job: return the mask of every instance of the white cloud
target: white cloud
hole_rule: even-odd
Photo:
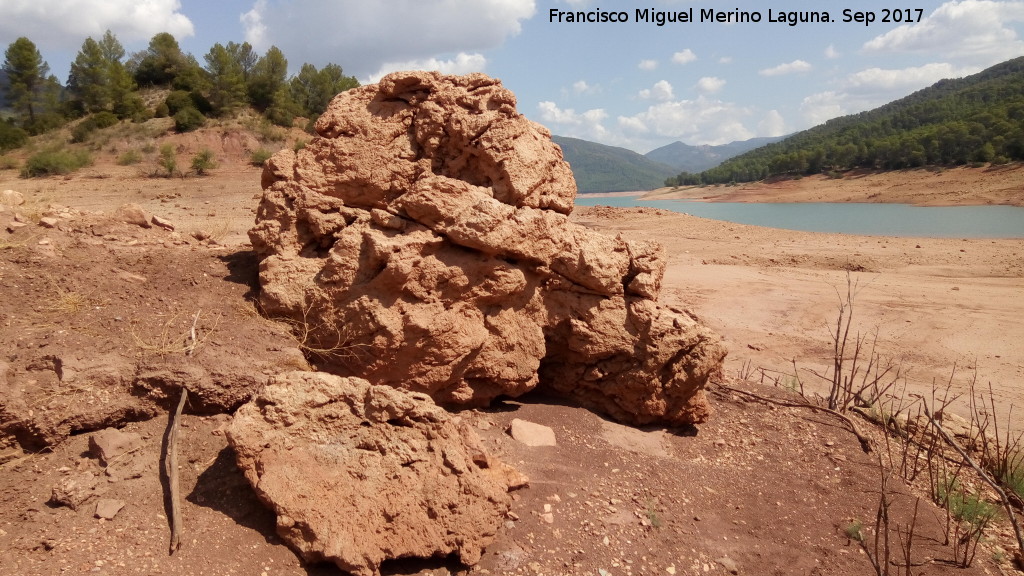
[[[659,103],[651,106],[645,111],[629,117],[621,116],[617,119],[618,125],[626,137],[638,137],[650,142],[662,142],[668,138],[681,140],[689,144],[723,144],[738,140],[746,140],[755,135],[743,125],[741,118],[751,115],[749,110],[731,103],[699,97],[695,100],[682,100]]]
[[[728,56],[723,56],[718,59],[718,63],[723,64],[728,64],[732,63],[733,59],[732,57]]]
[[[343,65],[346,73],[362,78],[375,74],[389,67],[388,63],[429,62],[433,59],[450,58],[452,54],[471,54],[496,47],[521,31],[521,22],[533,16],[536,10],[536,0],[446,0],[442,2],[423,2],[419,0],[394,0],[387,2],[368,2],[364,0],[258,0],[242,19],[247,39],[260,51],[274,44],[287,54],[292,65],[307,62],[320,66],[332,62]],[[459,66],[459,57],[454,57],[453,66]]]
[[[912,67],[901,69],[892,69],[870,68],[851,74],[842,83],[848,92],[864,95],[878,95],[884,97],[894,93],[905,95],[916,90],[929,86],[942,79],[960,77],[979,71],[974,68],[957,68],[947,63],[931,63],[916,67]]]
[[[642,70],[648,70],[646,71],[655,70],[658,66],[658,62],[655,60],[646,59],[639,61],[638,68]]]
[[[639,92],[639,97],[643,99],[652,99],[658,101],[668,101],[674,98],[673,88],[671,84],[665,80],[661,80],[654,85],[651,89],[644,89]]]
[[[87,37],[100,38],[108,28],[124,43],[148,40],[158,32],[169,32],[178,39],[194,35],[194,25],[181,11],[181,3],[177,0],[17,0],[4,2],[0,11],[0,38],[29,37],[42,51],[55,50],[78,50]]]
[[[921,66],[896,69],[870,68],[853,73],[838,81],[835,89],[814,94],[804,99],[801,105],[801,111],[808,122],[813,126],[835,117],[871,109],[905,96],[915,91],[929,86],[942,79],[960,77],[977,72],[979,68],[973,67],[958,68],[948,63],[930,63]]]
[[[541,122],[547,126],[553,133],[601,142],[607,142],[610,136],[608,131],[602,123],[608,116],[604,109],[593,109],[578,113],[573,109],[569,108],[565,109],[559,108],[556,103],[549,101],[543,101],[538,104]]]
[[[863,47],[865,52],[877,53],[909,52],[941,56],[945,59],[959,59],[986,66],[1024,54],[1024,42],[1008,24],[1012,22],[1024,22],[1024,1],[970,0],[954,0],[943,4],[919,23],[901,25],[867,42]]]
[[[696,87],[699,92],[706,94],[712,94],[721,90],[725,86],[726,81],[720,78],[714,77],[702,77],[697,82]]]
[[[774,67],[760,70],[759,74],[763,76],[775,76],[806,72],[811,70],[812,66],[808,62],[801,60],[795,60],[795,61],[778,65]]]
[[[784,118],[778,111],[773,109],[767,112],[763,119],[759,122],[757,131],[759,136],[768,137],[780,136],[785,135],[788,131]]]
[[[843,94],[832,91],[825,91],[805,97],[800,105],[800,109],[806,122],[811,126],[815,126],[823,123],[830,119],[840,116],[844,114],[844,107],[847,96]]]
[[[690,49],[686,49],[682,51],[674,53],[672,57],[672,62],[676,64],[686,64],[697,60],[696,54]]]
[[[833,44],[830,44],[825,50],[824,54],[826,58],[830,59],[834,59],[839,58],[841,54],[836,50]]]
[[[584,80],[580,80],[573,83],[572,88],[572,92],[576,95],[593,94],[599,92],[600,90],[599,86],[589,84]]]
[[[420,70],[439,71],[445,74],[451,74],[460,75],[475,72],[482,72],[486,69],[487,60],[482,54],[472,54],[460,53],[453,59],[445,60],[434,58],[385,63],[374,73],[359,81],[364,84],[376,83],[385,75],[391,72],[405,70]]]

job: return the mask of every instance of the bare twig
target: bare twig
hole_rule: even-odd
[[[165,470],[169,480],[169,485],[171,512],[171,531],[170,550],[172,554],[180,548],[182,525],[179,478],[177,460],[177,442],[178,424],[182,410],[187,399],[187,389],[183,387],[180,399],[176,409],[171,418],[165,466]]]
[[[846,415],[831,409],[805,402],[789,402],[776,400],[757,395],[757,394],[723,385],[720,386],[724,389],[751,397],[760,401],[785,407],[800,408],[804,408],[825,413],[830,414],[844,421],[849,427],[860,443],[862,448],[865,453],[870,453],[872,448],[870,439],[861,432],[856,424],[851,418]]]
[[[198,343],[196,335],[196,326],[200,316],[200,311],[197,311],[192,323],[189,334],[189,341],[185,349],[186,356],[191,356]]]
[[[972,468],[984,482],[990,486],[998,495],[1013,527],[1018,544],[1018,559],[1024,554],[1024,535],[1015,515],[1010,499],[1000,485],[981,467],[977,464],[956,440],[949,435],[941,425],[933,417],[926,404],[922,402],[923,410],[931,425],[944,440],[951,447],[960,455],[964,462]]]

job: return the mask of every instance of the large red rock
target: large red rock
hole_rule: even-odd
[[[250,238],[260,258],[261,303],[267,314],[293,322],[322,370],[425,393],[446,405],[481,405],[500,395],[517,396],[539,385],[630,423],[688,424],[703,421],[709,413],[702,387],[720,370],[725,351],[718,337],[685,313],[656,304],[665,264],[660,246],[608,236],[568,221],[575,194],[573,175],[547,130],[516,113],[514,96],[497,81],[481,74],[456,77],[418,71],[387,75],[378,85],[360,87],[337,96],[315,126],[320,136],[299,152],[281,151],[269,161],[263,175],[264,194]]]
[[[238,464],[261,499],[277,513],[277,532],[308,561],[330,561],[355,576],[377,575],[381,562],[392,558],[458,555],[463,564],[475,564],[500,527],[512,503],[508,491],[523,486],[527,480],[517,472],[487,455],[471,426],[437,406],[426,396],[323,373],[293,372],[276,377],[236,413],[226,433],[236,452]]]

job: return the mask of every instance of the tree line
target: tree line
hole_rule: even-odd
[[[173,117],[178,131],[188,131],[200,126],[210,117],[226,117],[250,105],[276,125],[291,126],[297,117],[317,118],[335,94],[360,85],[354,77],[346,76],[338,64],[329,64],[320,69],[306,62],[294,76],[288,77],[288,61],[281,50],[273,46],[260,56],[248,42],[216,44],[204,55],[202,64],[193,56],[182,51],[174,36],[166,32],[154,35],[145,50],[129,55],[113,33],[108,31],[99,39],[87,38],[72,63],[66,85],[53,75],[35,44],[22,36],[7,46],[0,74],[0,96],[4,97],[7,108],[0,123],[0,152],[25,145],[29,137],[56,129],[73,120],[89,116],[80,126],[95,128],[125,120],[140,122],[155,117]],[[171,89],[166,98],[151,109],[145,105],[140,90],[154,87]]]
[[[962,165],[972,163],[1002,163],[1024,160],[1024,56],[994,66],[977,74],[960,79],[946,80],[874,110],[831,120],[824,124],[796,134],[780,142],[768,145],[733,158],[716,167],[697,174],[684,172],[665,180],[666,186],[718,184],[755,181],[771,177],[837,173],[856,168],[890,170],[936,165]]]

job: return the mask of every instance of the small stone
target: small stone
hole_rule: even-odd
[[[165,219],[155,215],[151,219],[151,223],[166,230],[171,231],[175,231],[175,225],[169,221]]]
[[[64,478],[52,489],[50,503],[56,505],[67,506],[74,510],[96,495],[95,488],[98,480],[90,471],[80,475]]]
[[[125,505],[123,501],[112,499],[107,499],[106,498],[98,500],[95,511],[95,517],[108,520],[112,520]]]
[[[714,560],[719,564],[727,571],[731,574],[739,574],[739,567],[737,563],[727,556]]]
[[[197,230],[192,232],[191,236],[198,241],[202,241],[210,239],[211,235],[207,231],[201,230]]]
[[[673,565],[671,565],[666,568],[666,572],[671,575],[677,574],[676,573],[676,567]]]
[[[514,439],[528,446],[534,447],[543,446],[556,446],[556,438],[553,430],[549,427],[542,425],[519,419],[513,419],[510,424],[508,432]]]
[[[56,227],[59,221],[57,218],[49,217],[44,217],[39,220],[39,225],[45,228],[51,228],[51,229]]]
[[[22,222],[12,221],[8,223],[7,230],[12,233],[19,229],[23,228],[28,225]]]
[[[105,465],[109,465],[113,460],[127,453],[135,450],[142,445],[142,437],[136,433],[127,433],[115,428],[107,428],[90,436],[89,441],[90,452],[101,460]]]
[[[553,514],[549,512],[550,513],[545,513],[540,515],[541,520],[546,523],[549,524],[553,524],[554,520]]]

